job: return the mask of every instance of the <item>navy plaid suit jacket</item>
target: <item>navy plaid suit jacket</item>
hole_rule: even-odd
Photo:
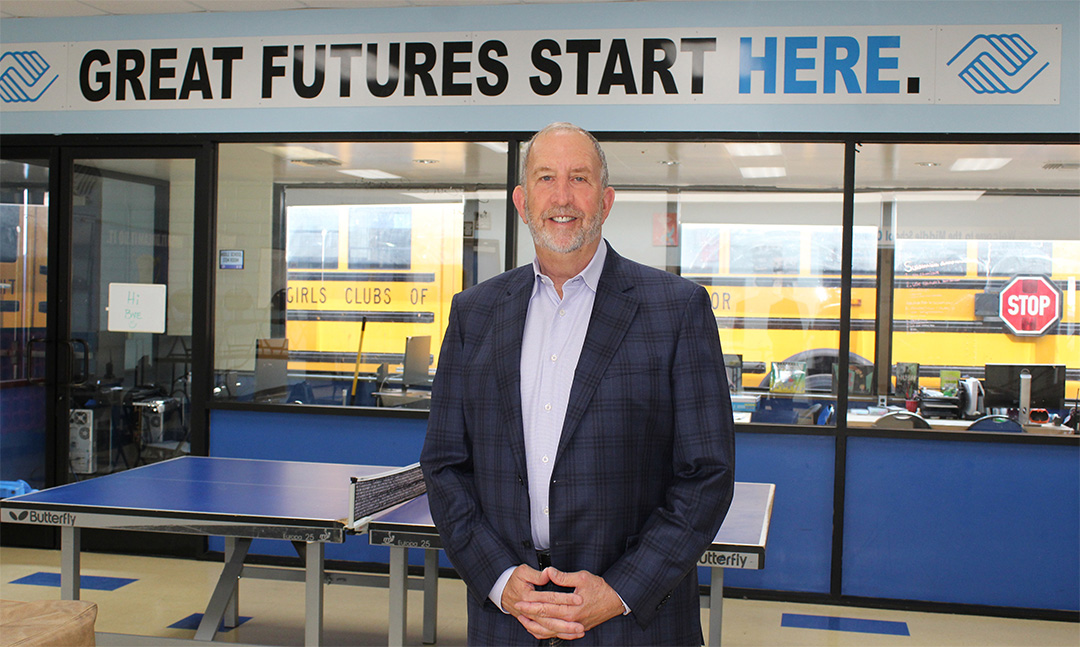
[[[734,488],[734,425],[717,327],[705,289],[684,279],[625,259],[609,249],[575,376],[550,486],[551,559],[554,567],[567,572],[585,570],[604,577],[633,611],[596,627],[574,644],[623,645],[702,644],[696,562],[723,522]],[[486,596],[503,570],[522,563],[538,567],[531,536],[520,392],[521,339],[534,279],[530,265],[514,269],[458,294],[454,299],[433,389],[430,418],[420,461],[427,481],[431,511],[450,561],[468,586],[469,644],[537,645],[516,619],[500,611]]]

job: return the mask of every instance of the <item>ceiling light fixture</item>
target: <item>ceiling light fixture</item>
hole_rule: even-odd
[[[749,179],[774,178],[787,176],[785,167],[740,167],[739,170],[743,177]]]
[[[337,172],[364,179],[377,180],[404,179],[401,176],[376,169],[342,169]]]
[[[1000,169],[1012,161],[1012,158],[958,158],[950,168],[950,171],[964,172],[979,171],[988,171]]]
[[[327,164],[331,164],[336,160],[340,165],[340,161],[332,154],[299,145],[277,145],[273,146],[260,146],[259,149],[287,160],[293,163],[305,163],[309,165]]]
[[[737,142],[724,143],[724,145],[729,154],[734,157],[753,157],[776,156],[781,155],[781,145],[777,143]]]
[[[435,164],[439,163],[439,160],[429,159],[412,159],[413,163],[425,165]]]

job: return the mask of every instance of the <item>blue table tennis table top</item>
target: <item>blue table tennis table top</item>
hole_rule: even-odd
[[[709,550],[726,551],[735,550],[754,553],[760,556],[762,567],[775,487],[772,483],[736,483],[732,503],[727,515]],[[372,545],[409,545],[425,548],[442,548],[431,517],[426,494],[380,514],[371,520],[368,527]]]
[[[349,498],[349,478],[380,473],[396,467],[185,456],[101,477],[72,483],[4,500],[4,508],[44,508],[57,513],[142,514],[164,517],[233,520],[268,523],[343,524],[352,504]]]
[[[154,518],[158,529],[178,531],[210,522],[205,528],[208,534],[228,534],[228,524],[248,529],[261,525],[333,529],[333,541],[342,541],[349,509],[353,506],[349,496],[349,479],[386,472],[397,467],[230,458],[185,456],[97,478],[77,482],[2,500],[4,509],[46,510],[55,514],[71,513],[97,527],[129,527],[100,522],[99,518],[131,517]],[[774,489],[773,484],[737,483],[732,505],[713,543],[712,549],[755,548],[764,556]],[[426,494],[396,507],[376,515],[369,525],[373,544],[382,543],[390,532],[400,541],[413,537],[432,549],[441,547],[428,507]],[[241,530],[237,534],[248,535],[251,530]]]

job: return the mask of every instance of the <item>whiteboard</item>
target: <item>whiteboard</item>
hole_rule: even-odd
[[[143,284],[109,283],[107,330],[118,332],[135,332],[164,333],[166,326],[166,304],[167,286],[163,284]]]

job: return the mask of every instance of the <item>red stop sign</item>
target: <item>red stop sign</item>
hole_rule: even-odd
[[[1047,278],[1040,276],[1016,276],[1006,285],[999,294],[999,316],[1014,335],[1023,336],[1037,336],[1043,334],[1060,319],[1063,299],[1061,291]]]

